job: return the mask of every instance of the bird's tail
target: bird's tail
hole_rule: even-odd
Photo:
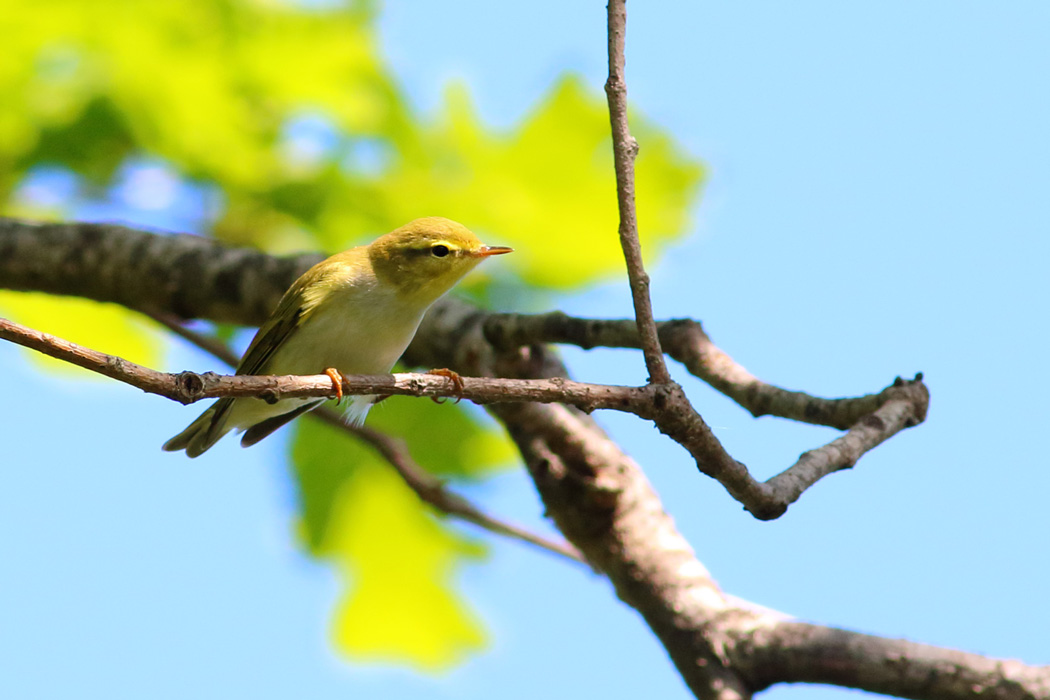
[[[225,398],[219,400],[205,411],[184,430],[166,442],[161,448],[166,451],[174,451],[185,450],[187,456],[194,458],[202,454],[210,448],[234,427],[228,425],[229,410],[232,404],[232,399]]]

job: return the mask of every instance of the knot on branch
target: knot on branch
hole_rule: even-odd
[[[886,400],[902,400],[910,404],[913,410],[913,416],[906,422],[905,428],[913,427],[925,421],[928,412],[930,397],[930,391],[923,381],[924,373],[918,372],[912,380],[907,380],[897,376],[892,385],[884,391]]]
[[[648,386],[651,405],[656,413],[664,413],[670,411],[680,411],[687,406],[692,407],[683,389],[677,382],[671,381],[670,382],[654,383]]]
[[[770,497],[770,498],[758,501],[754,503],[745,505],[745,509],[749,512],[758,520],[765,521],[769,521],[777,519],[786,513],[790,504],[776,498]]]
[[[207,385],[207,381],[218,375],[212,372],[208,372],[203,375],[189,371],[183,371],[174,376],[174,399],[185,405],[195,402],[203,397]]]
[[[686,355],[690,349],[698,347],[703,343],[709,343],[710,339],[704,330],[701,322],[691,318],[678,318],[663,321],[658,324],[658,336],[662,346],[669,354],[680,357]]]

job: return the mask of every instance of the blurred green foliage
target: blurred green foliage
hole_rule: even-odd
[[[381,57],[374,28],[376,7],[366,2],[322,9],[258,0],[46,1],[6,0],[0,16],[0,95],[0,204],[6,214],[61,217],[71,215],[66,206],[43,208],[18,196],[27,175],[44,166],[74,173],[80,199],[103,195],[129,160],[160,162],[180,180],[219,194],[205,224],[208,233],[226,241],[280,251],[298,247],[335,251],[427,214],[458,219],[492,242],[517,248],[497,272],[535,293],[574,289],[622,272],[608,118],[603,95],[567,75],[511,130],[493,130],[480,121],[465,85],[451,85],[439,115],[416,115]],[[480,626],[450,584],[454,567],[480,550],[425,509],[372,451],[326,425],[297,420],[291,455],[301,500],[301,534],[307,552],[331,560],[347,577],[347,592],[334,615],[333,639],[344,652],[434,668],[447,666],[484,642]],[[421,465],[449,477],[476,478],[511,462],[508,442],[464,410],[394,398],[373,410],[369,424],[402,436]],[[640,226],[649,255],[687,230],[689,207],[698,193],[703,169],[664,133],[634,114],[632,129],[642,146],[636,167]],[[0,308],[37,328],[157,367],[159,343],[127,310],[88,302],[3,293]],[[293,135],[304,124],[321,135],[305,147]],[[484,285],[485,274],[475,274],[473,284]]]

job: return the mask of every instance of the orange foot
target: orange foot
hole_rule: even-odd
[[[327,368],[324,372],[332,381],[337,400],[337,404],[340,403],[343,398],[343,392],[342,388],[343,378],[342,374],[334,368]]]
[[[458,395],[455,398],[455,403],[458,403],[463,398],[464,384],[461,376],[456,372],[446,368],[432,369],[425,373],[427,374],[441,376],[448,378],[453,383],[454,393]],[[439,404],[445,402],[445,397],[431,397],[434,402]]]

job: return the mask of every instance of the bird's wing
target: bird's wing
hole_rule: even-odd
[[[237,375],[266,374],[266,366],[276,353],[296,331],[323,299],[323,295],[310,294],[309,289],[316,289],[315,282],[324,274],[315,266],[299,277],[286,292],[269,318],[260,328],[250,344],[236,370]],[[222,398],[213,405],[213,417],[207,430],[212,442],[221,437],[220,431],[236,399]]]
[[[324,274],[315,266],[298,278],[283,296],[275,310],[267,321],[263,324],[250,344],[236,370],[236,374],[241,375],[265,374],[266,366],[276,353],[304,322],[323,299],[323,295],[310,294],[309,289],[316,289],[316,284]]]

